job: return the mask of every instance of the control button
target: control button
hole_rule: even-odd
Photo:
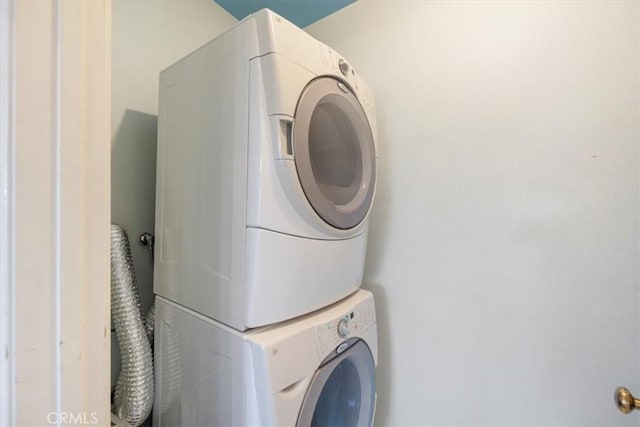
[[[336,353],[339,354],[346,350],[348,348],[348,344],[345,342],[341,344],[336,348]]]
[[[340,90],[348,94],[349,92],[348,88],[341,82],[337,82],[337,85]]]
[[[350,69],[350,67],[348,63],[342,59],[341,58],[338,62],[339,67],[341,72],[346,76],[348,73]]]
[[[349,334],[348,318],[342,318],[338,324],[338,329],[337,327],[338,335],[342,338],[346,338]]]

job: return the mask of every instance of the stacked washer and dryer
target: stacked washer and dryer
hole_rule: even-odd
[[[367,86],[344,58],[283,18],[266,9],[252,15],[161,73],[157,170],[155,291],[156,295],[155,346],[156,390],[153,426],[371,426],[375,410],[375,367],[377,363],[377,335],[373,295],[361,289],[367,241],[367,219],[374,196],[376,179],[375,116],[373,98]]]

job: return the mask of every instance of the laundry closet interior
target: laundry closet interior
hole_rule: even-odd
[[[111,334],[111,384],[118,400],[117,382],[123,363],[152,389],[153,410],[148,394],[126,403],[126,387],[112,410],[136,425],[428,426],[433,425],[637,425],[637,414],[619,414],[611,395],[619,385],[640,392],[640,324],[638,314],[640,107],[640,6],[634,2],[490,2],[330,0],[321,1],[112,1],[111,220],[122,274],[134,265],[141,317],[134,336],[118,336],[114,315]],[[153,354],[130,351],[145,336]],[[117,309],[123,326],[131,304]],[[122,231],[126,233],[132,260],[128,260]]]
[[[114,355],[122,355],[115,386],[112,410],[118,421],[140,426],[152,411],[152,425],[373,425],[376,402],[377,334],[374,295],[361,289],[368,236],[368,219],[374,199],[377,175],[375,98],[364,80],[346,58],[273,11],[263,8],[244,17],[238,23],[160,72],[155,175],[155,226],[132,241],[145,248],[153,271],[153,302],[144,315],[135,305],[134,267],[121,223],[112,226],[112,314],[115,336]],[[125,115],[141,115],[126,109]]]

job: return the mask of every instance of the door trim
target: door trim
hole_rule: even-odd
[[[12,211],[13,201],[13,189],[11,184],[13,180],[13,125],[12,121],[13,55],[13,2],[1,1],[0,6],[0,237],[0,272],[0,348],[2,356],[0,363],[0,425],[15,425],[14,410],[14,384],[12,380],[14,371],[14,359],[11,355],[11,351],[14,347],[14,335],[13,330],[14,286],[12,262],[13,234],[13,215]]]
[[[103,0],[76,2],[54,0],[45,2],[0,2],[0,55],[5,68],[0,69],[0,98],[0,124],[1,146],[0,176],[2,190],[7,191],[0,201],[0,225],[12,238],[3,240],[0,246],[2,269],[0,302],[3,320],[7,315],[11,322],[2,322],[2,370],[0,390],[3,394],[0,421],[9,425],[60,425],[71,418],[101,425],[109,425],[110,363],[110,301],[109,234],[110,212],[110,2]]]

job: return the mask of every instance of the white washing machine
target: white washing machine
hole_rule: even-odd
[[[284,19],[266,9],[244,19],[239,24],[161,73],[157,169],[155,293],[240,330],[270,324],[320,309],[354,292],[362,282],[367,239],[367,220],[376,187],[376,124],[372,94],[352,66],[339,54]]]
[[[377,363],[377,341],[375,308],[372,294],[360,289],[355,294],[331,306],[298,319],[242,333],[162,298],[156,297],[156,337],[155,341],[156,391],[153,416],[153,427],[184,426],[298,426],[302,427],[315,426],[372,426],[376,400],[375,383],[375,367]]]

